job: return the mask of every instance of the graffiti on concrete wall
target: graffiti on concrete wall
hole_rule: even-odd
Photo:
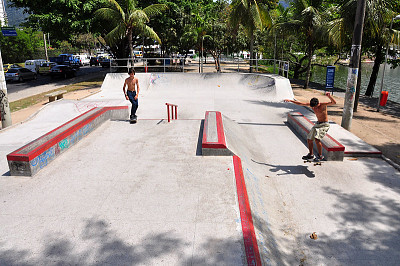
[[[46,166],[51,161],[63,151],[67,149],[79,141],[88,134],[94,129],[95,123],[91,123],[87,125],[86,125],[66,138],[62,140],[32,160],[30,163],[33,168],[38,167],[41,169]]]
[[[6,95],[4,91],[2,90],[0,90],[0,109],[1,121],[4,121],[6,113],[6,109],[7,110],[9,106],[8,105],[8,100]]]
[[[31,166],[34,167],[38,166],[41,169],[47,165],[50,161],[54,159],[55,155],[55,149],[56,148],[52,147],[51,148],[45,151],[41,154],[35,158],[30,162]]]

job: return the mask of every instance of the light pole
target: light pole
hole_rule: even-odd
[[[389,47],[390,41],[390,39],[387,44],[385,58],[383,70],[381,81],[381,83],[379,97],[377,105],[377,110],[379,113],[380,108],[380,104],[382,93],[384,81],[385,72],[387,61]],[[389,31],[389,35],[392,29],[392,25],[394,20],[400,20],[400,15],[395,16],[397,17],[392,18],[390,25]]]
[[[201,73],[203,73],[203,50],[204,50],[203,46],[204,36],[202,36],[202,47],[201,51],[202,49],[201,54]]]
[[[4,72],[1,54],[1,49],[0,52],[0,117],[2,125],[2,129],[12,125],[11,115],[7,94],[7,89],[6,85]]]
[[[347,84],[343,109],[342,121],[341,126],[349,131],[350,129],[353,115],[354,99],[354,95],[356,90],[359,67],[359,61],[361,54],[361,45],[362,41],[364,20],[365,18],[366,0],[358,0],[354,27],[352,41],[351,54],[348,72]]]

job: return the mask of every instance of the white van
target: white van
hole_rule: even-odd
[[[79,55],[73,55],[73,57],[78,59],[81,66],[88,65],[90,64],[90,60],[86,54],[81,54]]]
[[[39,72],[39,68],[41,65],[43,63],[48,62],[44,59],[37,59],[35,60],[26,60],[25,63],[25,68],[26,68],[35,73],[37,73]]]

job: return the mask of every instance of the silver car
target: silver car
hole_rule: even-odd
[[[5,74],[5,80],[8,81],[19,81],[21,82],[25,80],[32,79],[37,79],[37,74],[33,72],[26,68],[10,68]]]

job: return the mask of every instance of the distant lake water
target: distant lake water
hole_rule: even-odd
[[[386,66],[383,89],[389,92],[389,100],[400,103],[400,66],[395,69],[390,69],[390,65]],[[348,74],[348,67],[340,65],[336,65],[334,86],[338,88],[346,89],[346,86]],[[370,76],[372,72],[373,63],[362,63],[362,67],[361,94],[363,95],[365,92],[369,82]],[[313,69],[313,74],[310,81],[316,82],[321,84],[325,84],[326,74],[326,67],[314,66]],[[381,80],[383,68],[383,65],[381,65],[374,91],[373,97],[378,97],[380,92]]]

